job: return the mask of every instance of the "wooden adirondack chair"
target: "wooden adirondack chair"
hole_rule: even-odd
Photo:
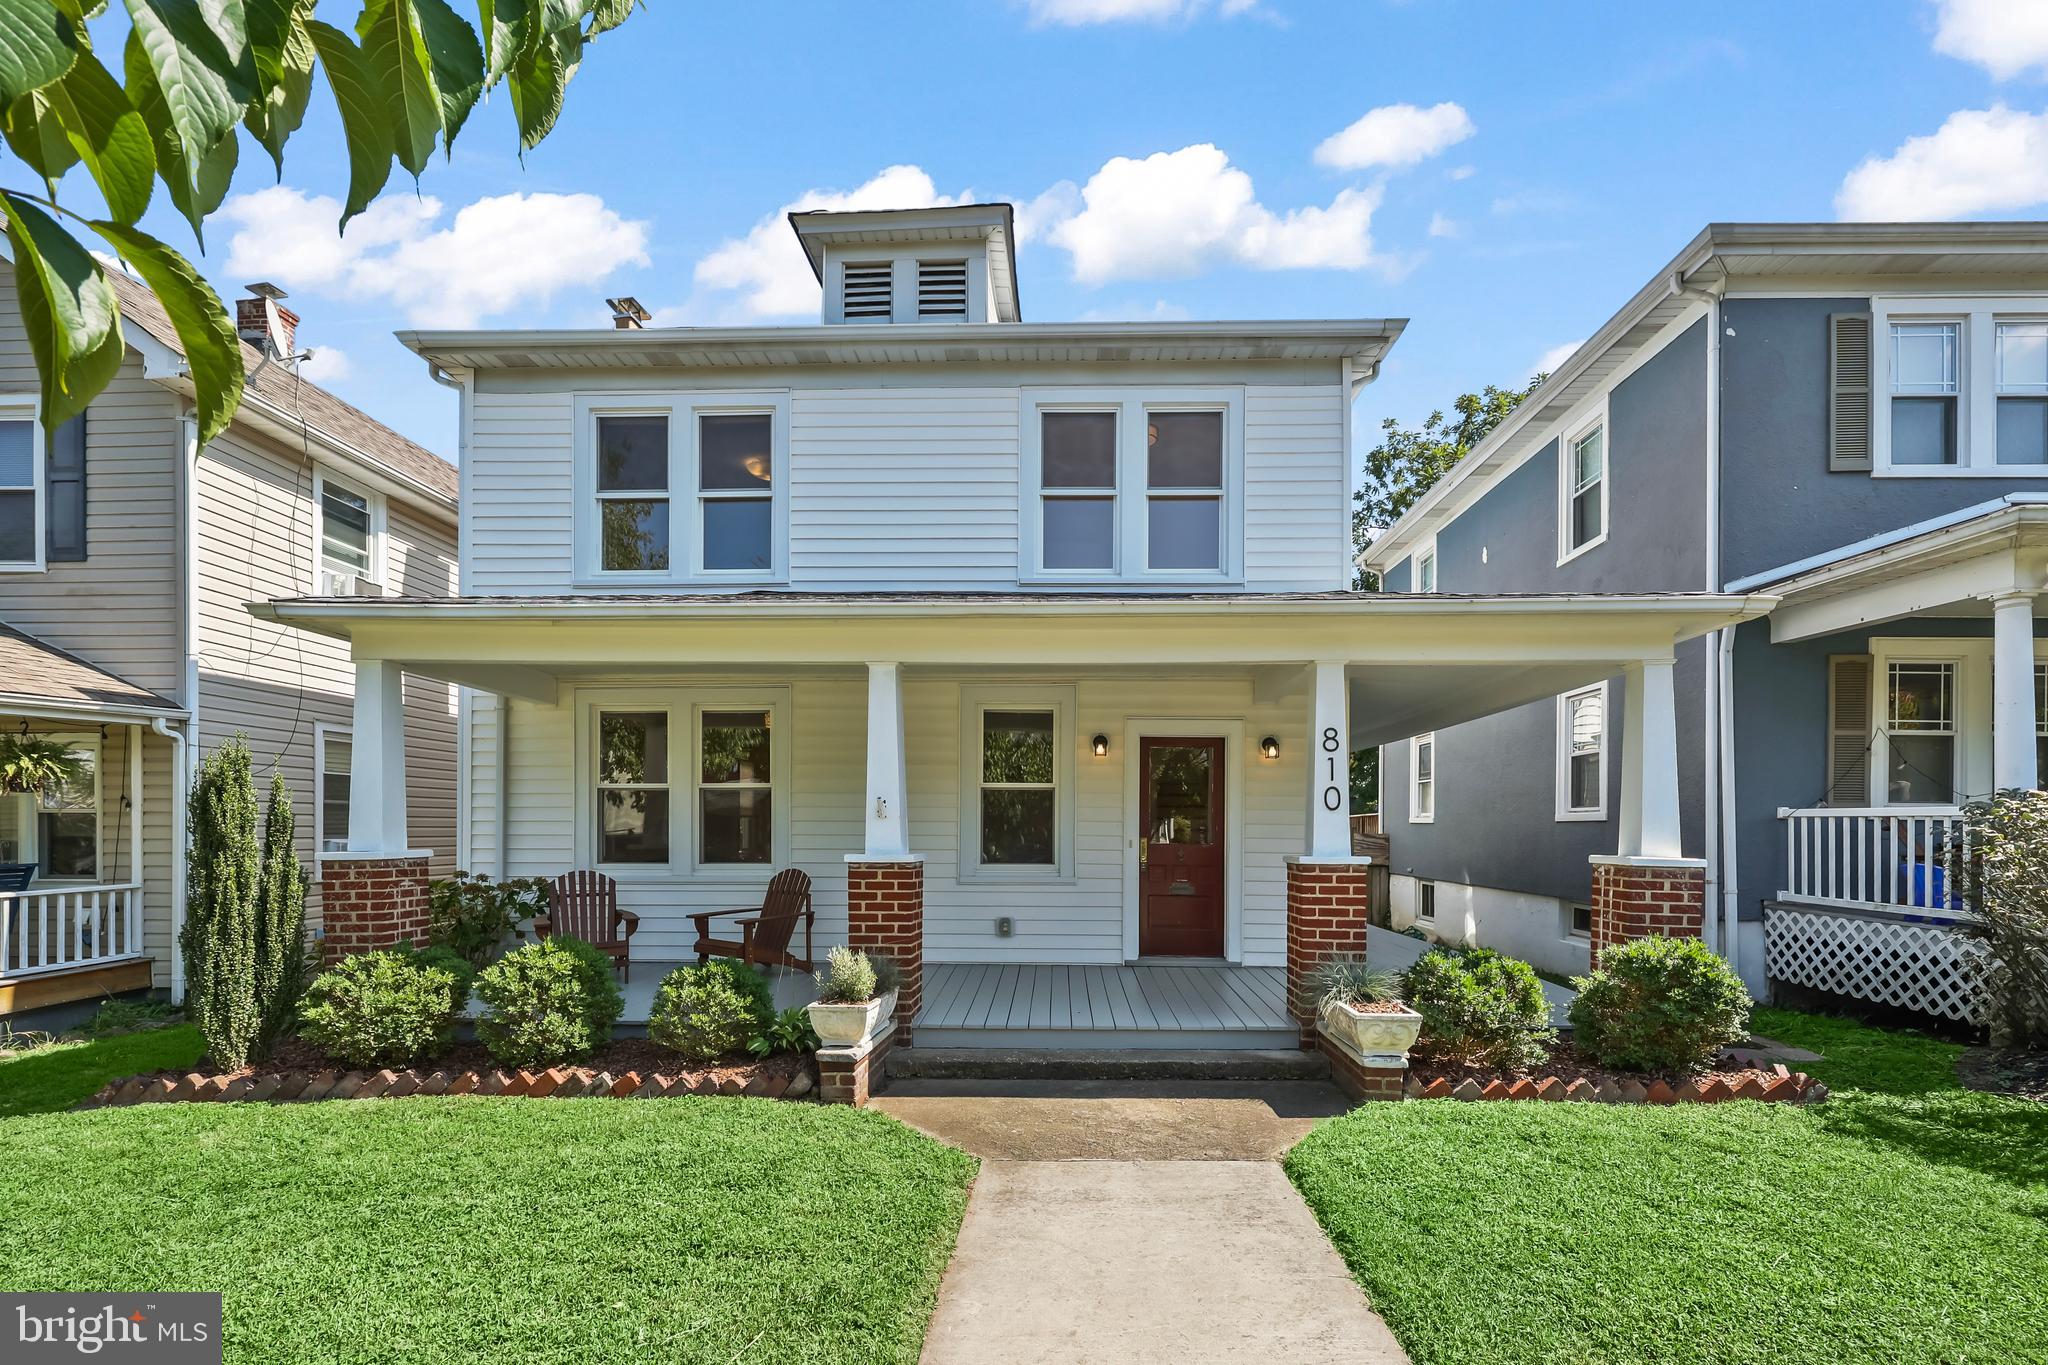
[[[814,918],[810,875],[796,868],[779,871],[769,884],[761,907],[692,913],[697,935],[693,948],[700,964],[715,955],[734,958],[755,965],[789,967],[808,972],[814,969],[811,959]],[[751,916],[736,922],[741,934],[739,940],[712,937],[711,920],[730,915]],[[805,928],[805,955],[793,956],[788,949],[799,917]]]
[[[609,955],[625,981],[630,979],[629,940],[640,924],[638,915],[618,908],[616,882],[611,877],[589,870],[573,870],[553,880],[548,889],[549,910],[533,920],[536,936],[543,941],[557,932],[584,940]]]

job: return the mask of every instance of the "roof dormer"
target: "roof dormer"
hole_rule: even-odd
[[[1013,247],[1013,207],[1000,203],[903,210],[790,213],[790,222],[823,289],[822,322],[830,324],[1018,322],[1020,317]]]

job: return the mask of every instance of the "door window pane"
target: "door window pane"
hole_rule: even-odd
[[[1046,412],[1041,415],[1041,482],[1043,487],[1113,489],[1116,485],[1116,414],[1112,412]]]
[[[1887,703],[1887,758],[1886,789],[1889,802],[1901,804],[1949,804],[1954,798],[1956,728],[1955,699],[1956,668],[1949,662],[1893,662],[1889,667]]]
[[[1214,843],[1213,774],[1215,751],[1208,747],[1154,745],[1149,751],[1147,794],[1151,825],[1146,835],[1153,844],[1181,844],[1205,846]]]
[[[638,416],[602,416],[597,419],[597,488],[601,491],[665,491],[668,487],[668,418],[658,415]]]
[[[772,484],[772,416],[766,413],[752,414],[706,414],[699,418],[700,487],[709,490],[767,490]]]
[[[980,809],[980,859],[983,865],[1050,866],[1057,862],[1055,776],[1057,763],[1055,714],[1049,710],[990,710],[983,712]]]
[[[666,500],[628,499],[601,500],[602,567],[607,570],[643,571],[668,569],[669,564],[669,505]]]
[[[769,711],[705,711],[700,718],[699,789],[700,837],[700,864],[764,864],[773,861],[772,727]]]
[[[597,788],[598,860],[603,863],[666,863],[669,859],[668,727],[667,713],[657,712],[601,712],[598,716]]]
[[[1114,565],[1115,526],[1115,501],[1110,498],[1049,497],[1044,500],[1043,561],[1046,569],[1111,569]]]
[[[1221,489],[1223,479],[1222,412],[1148,412],[1148,484],[1149,488]]]
[[[772,500],[765,498],[705,499],[703,506],[703,567],[707,570],[751,570],[765,573],[772,568]]]
[[[1216,569],[1220,566],[1220,498],[1151,498],[1148,503],[1148,562],[1150,568],[1167,570]]]
[[[1955,399],[1949,397],[1894,397],[1892,401],[1892,463],[1898,465],[1953,465],[1956,461]]]

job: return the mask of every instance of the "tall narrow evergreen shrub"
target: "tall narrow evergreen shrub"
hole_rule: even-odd
[[[265,1055],[290,1029],[310,975],[304,928],[304,912],[307,876],[297,854],[291,791],[280,773],[273,775],[265,817],[263,851],[255,919],[255,993],[259,1018],[258,1055]]]
[[[258,1045],[262,1022],[257,1000],[257,909],[260,875],[251,756],[245,740],[239,735],[202,760],[188,800],[187,916],[180,943],[185,963],[188,1011],[199,1027],[213,1062],[225,1070],[245,1065]]]

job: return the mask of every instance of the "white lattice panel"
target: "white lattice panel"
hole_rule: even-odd
[[[1774,979],[1873,1002],[1893,1005],[1972,1023],[1982,1023],[1975,986],[1976,968],[1986,951],[1983,944],[1947,927],[1768,905],[1764,915],[1767,971]]]

